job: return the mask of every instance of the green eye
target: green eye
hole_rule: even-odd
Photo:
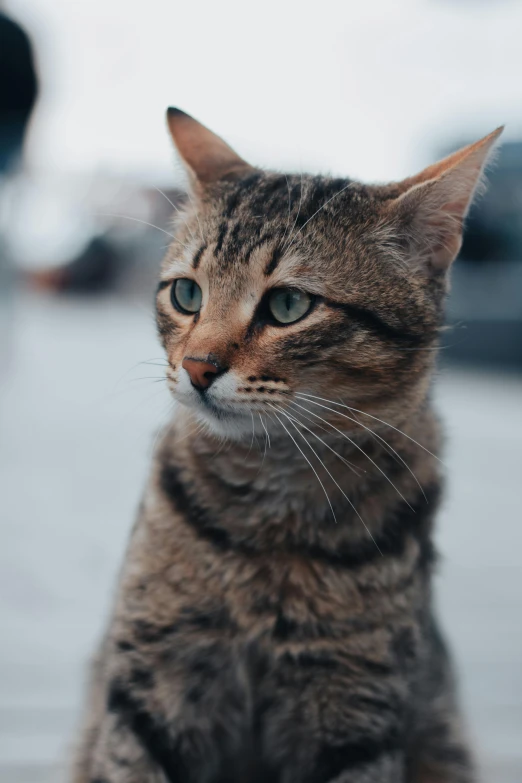
[[[305,292],[287,288],[275,289],[269,294],[268,305],[271,313],[275,320],[282,324],[290,324],[300,319],[310,310],[312,303],[312,296]]]
[[[194,314],[200,311],[202,299],[202,293],[201,289],[195,281],[187,278],[181,278],[174,281],[171,291],[171,298],[173,306],[181,312],[187,314]]]

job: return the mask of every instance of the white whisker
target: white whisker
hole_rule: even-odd
[[[225,437],[221,437],[221,441],[219,446],[216,452],[212,455],[212,459],[215,459],[224,449],[227,444],[227,438]]]
[[[176,440],[176,446],[189,438],[193,436],[196,437],[201,431],[205,429],[206,423],[201,421],[195,428],[178,440]]]
[[[301,417],[312,423],[322,431],[328,434],[332,432],[325,427],[319,424],[310,417],[300,413]],[[354,470],[356,470],[363,474],[367,472],[364,469],[358,466],[355,469],[355,466],[343,457],[340,455],[338,455],[344,462]],[[294,402],[289,402],[290,405],[294,406],[297,404]],[[298,406],[303,410],[305,410],[302,406]]]
[[[271,448],[270,438],[269,434],[262,417],[260,413],[258,413],[263,428],[266,434],[266,444]],[[265,449],[265,454],[266,452],[266,447]]]
[[[382,442],[386,448],[390,450],[397,459],[402,463],[412,476],[417,484],[427,503],[427,498],[423,488],[415,474],[408,464],[396,450],[381,436],[359,421],[355,418],[347,416],[343,414],[346,418],[361,427],[368,432],[375,438]],[[298,398],[304,401],[312,402],[312,400],[308,400],[307,396],[297,395]]]
[[[255,434],[255,426],[253,413],[254,412],[250,411],[252,422],[252,437],[249,450],[248,451],[246,457],[247,459],[250,454],[253,446]]]
[[[293,243],[297,237],[303,230],[308,223],[320,212],[332,201],[340,195],[349,188],[354,186],[357,183],[351,182],[327,200],[319,209],[314,212],[310,218],[308,218],[298,231],[294,235],[288,247],[290,247]]]
[[[310,433],[314,437],[318,440],[329,450],[343,462],[353,473],[359,477],[359,470],[341,455],[337,452],[334,449],[312,430],[302,423],[302,421],[298,418],[297,414],[289,414],[287,411],[287,415],[288,415],[302,427]],[[321,427],[321,429],[326,430]]]
[[[392,486],[401,498],[412,511],[415,511],[410,504],[393,482],[376,462],[351,438],[325,419],[310,411],[302,406],[297,406],[302,408],[308,413],[309,413],[323,421],[338,432],[366,457]],[[339,415],[348,418],[343,414],[319,403],[316,403],[311,400],[305,400],[307,401],[338,414]]]
[[[293,442],[314,473],[324,493],[331,510],[335,522],[338,522],[332,505],[325,487],[319,475],[314,467],[308,458],[300,447],[295,439],[275,412],[275,417],[281,425]]]
[[[129,216],[122,215],[113,213],[103,213],[101,216],[111,217],[130,220],[153,228],[165,234],[170,237],[177,242],[186,249],[189,249],[188,246],[183,243],[178,239],[171,233],[149,222],[136,218]]]
[[[204,238],[202,229],[201,224],[199,219],[198,210],[195,206],[193,198],[189,190],[187,194],[194,210],[200,233],[201,241],[204,242]]]
[[[259,418],[262,426],[265,432],[265,441],[263,457],[258,473],[259,474],[263,468],[266,457],[267,452],[267,448],[270,442],[268,431],[262,418],[261,414],[259,412]]]
[[[288,215],[285,230],[283,237],[280,244],[284,247],[285,242],[288,230],[290,224],[291,214],[291,193],[289,181],[287,175],[285,174],[286,181],[288,193]]]
[[[167,200],[167,201],[179,215],[182,215],[181,211],[178,206],[176,206],[168,196],[157,186],[153,186],[155,190]],[[183,222],[190,234],[192,239],[195,240],[194,234],[184,219]]]
[[[284,247],[285,250],[289,247],[292,241],[292,237],[300,212],[302,204],[303,188],[303,176],[301,172],[300,185],[300,197],[298,209],[294,222],[287,241]]]
[[[353,503],[343,490],[327,467],[322,459],[300,431],[294,422],[292,417],[282,411],[281,412],[290,422],[305,441],[312,452],[316,457],[339,490],[343,496],[347,501],[359,519],[381,555],[383,554],[371,532],[367,526]]]
[[[387,422],[373,415],[366,412],[346,405],[341,403],[337,403],[328,399],[308,394],[301,392],[302,395],[308,398],[313,398],[334,404],[369,417],[389,427],[405,437],[422,449],[431,456],[438,460],[444,466],[444,462],[435,454],[434,454],[413,438],[401,430]]]

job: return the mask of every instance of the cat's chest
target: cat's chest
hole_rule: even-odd
[[[345,571],[297,556],[284,556],[280,555],[236,565],[227,579],[222,594],[215,597],[223,604],[239,631],[249,636],[269,634],[272,638],[286,639],[295,635],[296,637],[328,635],[349,618],[355,618],[363,613],[366,603],[353,576]]]
[[[122,600],[120,616],[125,624],[137,620],[149,626],[166,629],[168,638],[182,636],[193,638],[207,636],[244,640],[259,638],[290,641],[310,638],[345,637],[357,629],[362,619],[375,618],[379,621],[406,608],[398,605],[396,586],[413,566],[409,556],[400,564],[383,559],[369,558],[369,562],[352,568],[334,556],[309,556],[309,552],[289,551],[281,546],[257,549],[243,538],[238,546],[230,532],[218,539],[214,528],[197,530],[181,519],[174,536],[165,537],[163,527],[146,524],[135,538],[135,547],[128,562],[120,595]]]

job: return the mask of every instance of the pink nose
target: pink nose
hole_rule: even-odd
[[[207,361],[185,357],[182,362],[182,366],[188,373],[193,386],[199,389],[205,389],[209,387],[215,378],[219,371],[215,364]]]

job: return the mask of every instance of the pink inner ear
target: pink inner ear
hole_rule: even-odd
[[[222,139],[192,117],[178,110],[170,109],[167,114],[168,127],[175,145],[181,157],[196,180],[202,184],[215,182],[221,179],[237,176],[248,170],[252,170],[251,166],[245,161]]]
[[[480,176],[491,148],[502,129],[498,129],[488,136],[426,169],[414,177],[399,183],[400,196],[389,205],[391,213],[407,233],[411,259],[419,269],[422,264],[426,269],[447,269],[458,254],[462,241],[462,230],[463,222],[480,180]],[[404,217],[408,216],[408,227],[404,226]]]
[[[442,270],[448,268],[459,252],[462,242],[463,219],[468,205],[468,199],[463,199],[456,201],[448,202],[442,205],[426,219],[426,232],[430,247],[431,265],[436,269]]]
[[[478,177],[493,145],[503,131],[503,125],[494,131],[478,141],[458,150],[445,158],[429,166],[425,169],[412,177],[405,179],[402,184],[405,191],[414,185],[424,183],[430,180],[439,178],[447,172],[455,168],[467,168],[470,173],[472,172]]]
[[[434,268],[439,270],[443,270],[447,269],[458,254],[462,244],[462,235],[459,233],[454,233],[438,241],[433,242],[431,253],[431,263]]]
[[[463,218],[467,210],[468,205],[469,201],[469,196],[458,200],[449,202],[441,206],[440,211],[449,215],[460,222],[460,225],[462,225]]]

